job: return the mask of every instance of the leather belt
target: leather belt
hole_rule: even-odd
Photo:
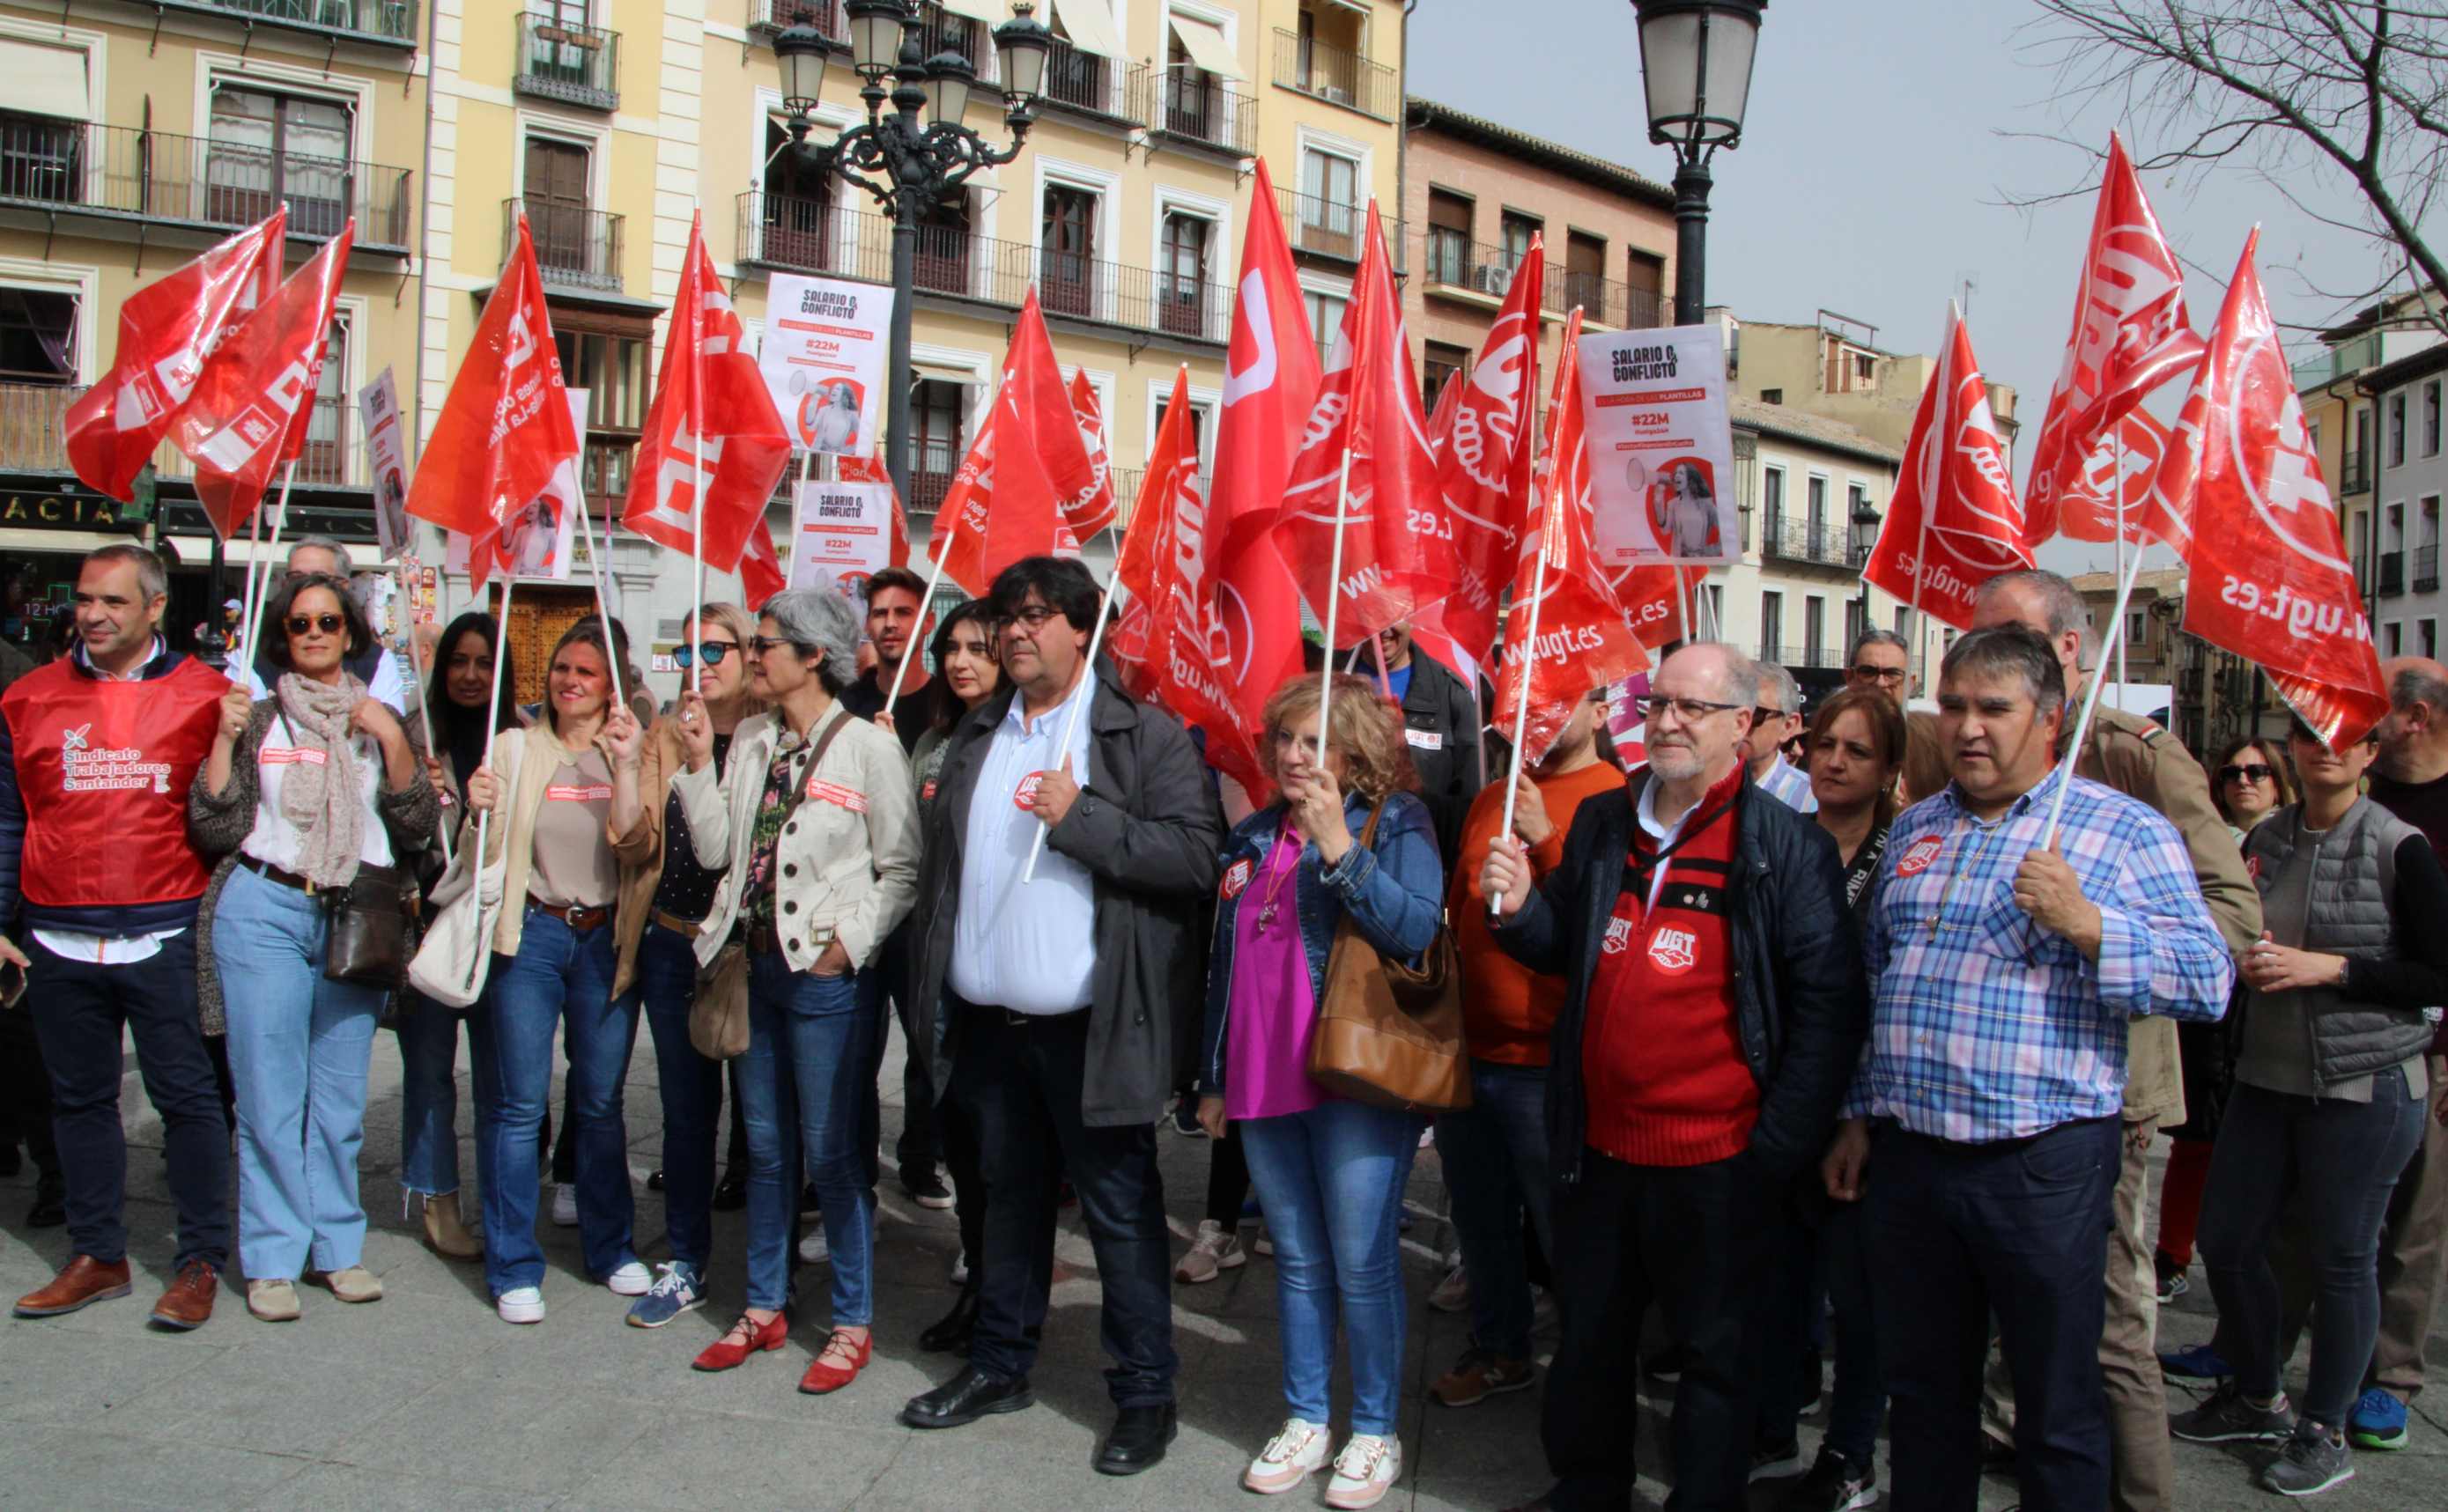
[[[743,922],[741,926],[741,936],[749,952],[755,954],[770,954],[781,950],[777,929],[770,922],[751,925]]]
[[[317,891],[316,886],[306,878],[241,852],[239,858],[239,864],[275,883],[310,895]]]
[[[705,926],[702,920],[687,920],[658,909],[652,912],[652,920],[665,929],[688,938],[697,938],[704,933]]]
[[[528,909],[558,917],[574,932],[586,933],[602,927],[610,921],[612,911],[611,905],[551,905],[530,898],[527,902]]]
[[[972,1011],[988,1015],[995,1022],[1005,1028],[1043,1027],[1052,1028],[1083,1022],[1089,1010],[1084,1008],[1055,1013],[1027,1013],[999,1006],[971,1004]]]

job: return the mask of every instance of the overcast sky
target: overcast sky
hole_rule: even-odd
[[[1771,0],[1763,28],[1743,145],[1716,159],[1708,274],[1708,299],[1747,318],[1808,323],[1823,307],[1879,327],[1879,345],[1893,351],[1935,351],[1950,293],[1971,279],[1970,334],[1986,375],[2018,387],[2026,454],[2064,350],[2093,200],[2087,196],[2024,212],[2000,201],[2090,183],[2096,167],[2070,146],[2001,136],[2000,132],[2065,130],[2052,74],[2018,30],[2035,13],[2022,0]],[[1407,90],[1671,180],[1673,154],[1647,142],[1634,11],[1628,0],[1420,0],[1410,27]],[[2260,221],[2263,277],[2280,322],[2329,323],[2341,308],[2313,290],[2365,288],[2376,276],[2370,245],[2296,210],[2247,169],[2234,166],[2175,181],[2158,175],[2145,186],[2178,254],[2216,273],[2189,274],[2187,298],[2197,329],[2208,333],[2247,232]],[[2107,565],[2110,548],[2059,544],[2044,559],[2063,571]],[[2072,133],[2103,145],[2114,119],[2097,109],[2073,123]],[[2152,407],[2172,416],[2176,385]],[[2356,219],[2341,196],[2324,201]]]

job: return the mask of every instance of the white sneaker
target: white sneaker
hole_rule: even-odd
[[[970,1280],[971,1270],[966,1255],[956,1255],[950,1267],[949,1277],[950,1284],[956,1287],[966,1287]]]
[[[556,1183],[551,1209],[551,1220],[555,1226],[565,1228],[575,1227],[578,1223],[577,1190],[575,1183]]]
[[[496,1301],[497,1313],[504,1321],[514,1324],[534,1324],[542,1322],[545,1315],[545,1304],[540,1288],[529,1286],[514,1288],[501,1295]]]
[[[1173,1278],[1179,1284],[1198,1284],[1214,1279],[1222,1271],[1240,1267],[1247,1263],[1247,1257],[1240,1247],[1236,1233],[1211,1219],[1201,1219],[1194,1244],[1177,1264]]]
[[[1464,1266],[1458,1260],[1430,1292],[1426,1299],[1428,1307],[1440,1312],[1457,1314],[1466,1311],[1470,1305],[1470,1294]]]
[[[645,1295],[652,1283],[652,1276],[647,1267],[640,1261],[634,1259],[617,1268],[604,1278],[604,1285],[614,1294],[626,1296],[638,1296]]]
[[[1250,1465],[1242,1483],[1248,1490],[1267,1495],[1280,1494],[1294,1489],[1326,1464],[1330,1444],[1328,1426],[1291,1417]]]
[[[1328,1506],[1342,1509],[1363,1509],[1374,1506],[1393,1485],[1400,1473],[1399,1441],[1390,1436],[1353,1434],[1335,1460],[1334,1468],[1325,1498]]]
[[[813,1264],[826,1263],[829,1259],[829,1246],[825,1236],[820,1228],[811,1228],[800,1240],[796,1250],[802,1263]]]

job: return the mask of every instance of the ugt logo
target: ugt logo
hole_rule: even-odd
[[[1662,926],[1652,937],[1648,951],[1650,961],[1658,971],[1670,974],[1680,974],[1689,971],[1696,964],[1696,934],[1691,930]]]

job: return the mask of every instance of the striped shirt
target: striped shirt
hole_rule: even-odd
[[[1754,779],[1759,787],[1792,809],[1805,814],[1816,814],[1818,803],[1807,773],[1781,758],[1770,765],[1766,775]]]
[[[1845,1115],[1891,1118],[1912,1131],[1955,1142],[1980,1143],[2029,1136],[2067,1122],[2117,1116],[2123,1103],[2128,1019],[2136,1013],[2211,1021],[2222,1015],[2234,977],[2233,962],[2204,904],[2186,845],[2172,824],[2146,805],[2090,780],[2074,779],[2056,841],[2102,919],[2096,964],[2063,937],[2039,928],[2014,900],[2012,882],[2025,854],[2038,843],[2064,766],[2058,766],[1991,822],[1974,817],[1951,786],[1900,814],[1890,830],[1863,950],[1875,1003],[1861,1069],[1846,1101]]]

